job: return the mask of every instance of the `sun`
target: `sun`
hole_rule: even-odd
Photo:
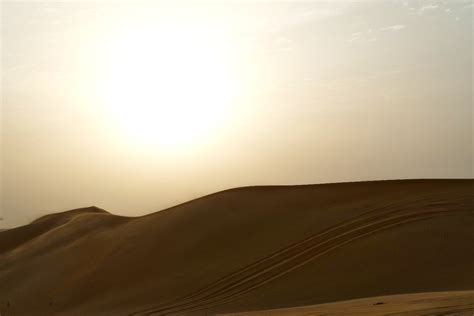
[[[233,103],[238,92],[237,61],[233,41],[227,34],[208,22],[187,17],[185,21],[178,19],[162,19],[158,22],[154,21],[143,22],[143,20],[126,23],[109,32],[103,42],[101,50],[100,75],[100,92],[107,114],[112,117],[117,127],[129,140],[139,145],[183,146],[204,142],[224,128],[232,116]]]

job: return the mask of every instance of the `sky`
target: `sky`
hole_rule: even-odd
[[[0,228],[23,225],[44,214],[95,205],[115,214],[137,216],[157,211],[197,197],[233,187],[253,185],[301,184],[373,180],[424,178],[473,178],[472,50],[473,46],[472,1],[394,1],[207,1],[82,1],[1,1],[1,199]]]

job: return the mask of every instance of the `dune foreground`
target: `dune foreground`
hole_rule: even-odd
[[[18,315],[205,315],[285,308],[372,297],[409,293],[474,290],[474,180],[398,180],[297,186],[250,187],[227,190],[197,199],[157,213],[135,218],[116,216],[98,208],[92,207],[44,216],[28,225],[0,232],[0,312],[1,316]],[[472,308],[472,291],[463,304]]]
[[[320,315],[388,315],[390,314],[403,315],[471,315],[474,308],[474,291],[453,291],[451,292],[440,292],[409,294],[395,295],[353,300],[309,306],[274,310],[226,314],[228,316],[259,316]]]

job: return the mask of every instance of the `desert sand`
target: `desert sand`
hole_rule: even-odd
[[[296,186],[270,186],[237,188],[213,194],[143,217],[118,217],[94,206],[45,216],[27,225],[0,232],[0,311],[2,316],[19,315],[209,315],[285,308],[398,294],[474,290],[474,180],[399,180]]]
[[[282,309],[250,312],[226,314],[228,316],[263,316],[316,315],[395,315],[471,315],[474,308],[474,291],[454,291],[450,292],[439,292],[408,294],[385,296],[331,303],[310,306]]]

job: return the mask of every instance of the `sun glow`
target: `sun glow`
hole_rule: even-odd
[[[162,19],[158,22],[142,20],[124,23],[109,33],[103,42],[101,61],[100,90],[106,110],[115,120],[120,130],[135,143],[152,145],[181,146],[205,142],[225,126],[232,115],[232,109],[235,98],[238,93],[238,87],[236,43],[227,33],[204,19],[194,19],[188,16],[184,18]]]

